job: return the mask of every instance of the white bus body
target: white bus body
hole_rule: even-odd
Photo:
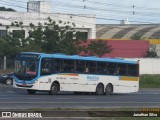
[[[54,88],[56,87],[52,88],[54,82],[58,87],[58,91],[55,92],[61,91],[65,91],[82,92],[96,92],[98,95],[97,90],[98,85],[99,85],[99,89],[103,91],[100,94],[107,92],[108,91],[106,90],[110,88],[106,86],[110,86],[110,87],[112,91],[108,94],[115,93],[127,93],[138,92],[139,88],[139,75],[137,74],[133,76],[127,75],[129,76],[123,75],[119,75],[111,74],[113,75],[107,74],[108,75],[102,74],[94,74],[88,73],[90,74],[83,73],[67,72],[69,73],[64,72],[51,74],[45,75],[41,75],[40,71],[41,67],[41,62],[38,62],[38,71],[37,77],[36,77],[32,80],[28,80],[18,79],[17,75],[18,76],[16,72],[15,71],[15,80],[13,84],[14,87],[16,88],[20,88],[30,90],[29,93],[31,94],[36,92],[34,91],[46,91],[51,92],[51,89],[56,89]],[[129,66],[128,64],[130,64],[128,61],[124,61],[122,66]],[[133,61],[134,65],[137,65],[137,70],[138,68],[138,61],[137,64],[134,62]],[[58,59],[67,59],[65,58],[61,58],[60,55]],[[115,62],[115,64],[120,64],[117,62]],[[99,63],[96,63],[96,65],[97,67]],[[51,93],[54,94],[58,94],[56,93]],[[74,60],[76,59],[72,59],[70,60]],[[125,71],[125,68],[124,70],[121,71]],[[54,59],[53,56],[52,59]],[[129,68],[130,67],[126,68],[129,69]],[[86,57],[81,57],[84,58]],[[126,63],[124,62],[127,62],[127,64]]]

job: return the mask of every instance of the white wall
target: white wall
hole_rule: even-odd
[[[130,60],[141,60],[139,61],[140,65],[140,74],[160,74],[160,58],[134,58]]]
[[[41,23],[48,22],[48,20],[47,18],[49,17],[58,23],[60,21],[65,22],[67,23],[68,21],[71,25],[73,23],[77,26],[73,28],[79,30],[80,30],[88,32],[88,39],[95,39],[96,37],[96,20],[94,15],[90,15],[86,14],[81,15],[77,14],[78,15],[68,14],[63,14],[59,13],[49,14],[40,13],[26,12],[8,12],[0,11],[0,24],[1,22],[2,26],[11,25],[11,23],[16,21],[19,22],[23,22],[23,25],[27,26],[25,27],[29,26],[30,23],[32,23],[36,25],[40,22]]]
[[[156,44],[156,50],[157,56],[160,56],[160,44]]]

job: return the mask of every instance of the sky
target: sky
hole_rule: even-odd
[[[155,24],[160,23],[160,16],[159,18],[160,12],[160,0],[47,0],[52,2],[52,13],[60,13],[79,14],[91,14],[96,15],[96,23],[99,24],[120,24],[120,21],[124,19],[128,19],[129,23],[132,24]],[[12,8],[20,12],[26,12],[27,10],[27,4],[28,0],[0,0],[0,6],[2,7]]]

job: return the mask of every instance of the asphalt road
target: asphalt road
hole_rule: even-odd
[[[48,93],[44,92],[40,92],[35,95],[27,95],[29,94],[25,90],[12,88],[12,86],[1,84],[0,85],[0,109],[19,109],[38,108],[83,108],[81,109],[90,108],[118,108],[123,107],[121,108],[132,107],[130,108],[139,107],[146,107],[144,108],[152,107],[159,107],[160,109],[160,89],[141,89],[138,93],[124,94],[116,94],[109,96],[104,95],[100,96],[92,95],[74,95],[73,93],[67,92],[60,93],[59,95],[48,95]]]

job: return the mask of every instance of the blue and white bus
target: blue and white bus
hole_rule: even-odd
[[[133,61],[129,60],[114,58],[100,58],[92,56],[88,57],[84,57],[76,55],[71,55],[73,56],[61,54],[50,54],[30,52],[23,52],[16,55],[15,66],[14,77],[15,77],[13,85],[16,88],[28,89],[27,90],[29,94],[34,94],[38,91],[45,91],[49,92],[49,94],[53,95],[58,94],[59,91],[71,91],[75,93],[84,92],[93,92],[99,95],[105,94],[109,95],[113,93],[127,93],[138,92],[139,88],[139,61]]]

